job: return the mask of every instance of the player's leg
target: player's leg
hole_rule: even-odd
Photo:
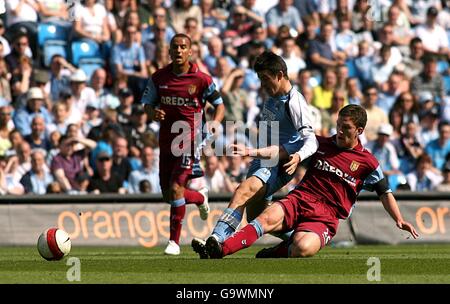
[[[185,187],[184,196],[187,204],[194,204],[198,207],[201,220],[207,220],[210,210],[208,199],[208,188],[204,187],[198,191],[190,189]],[[194,178],[202,176],[203,172],[200,166],[200,159],[196,157],[190,158],[191,164],[190,174],[187,178]],[[187,179],[179,182],[185,182],[185,186],[187,183]]]
[[[289,248],[288,253],[289,257],[311,257],[315,255],[322,247],[322,245],[320,237],[317,233],[313,232],[305,231],[301,231],[294,234],[292,243]]]
[[[182,226],[182,222],[185,216],[186,210],[186,204],[184,196],[184,186],[180,185],[175,182],[170,183],[169,198],[169,202],[171,206],[170,213],[170,237],[168,245],[166,248],[165,253],[171,255],[178,255],[180,252],[179,242],[181,233]]]
[[[251,176],[240,184],[233,195],[228,207],[226,208],[216,224],[215,228],[213,229],[212,236],[222,243],[235,232],[241,221],[244,209],[248,201],[252,198],[254,198],[261,201],[265,194],[266,189],[265,185],[261,179],[255,176]]]
[[[266,233],[277,231],[281,231],[287,228],[284,221],[285,215],[285,209],[280,204],[274,203],[266,209],[259,216],[229,238],[222,244],[212,237],[208,238],[206,245],[206,249],[211,259],[212,258],[220,258],[234,253],[245,248],[249,247],[258,239]]]

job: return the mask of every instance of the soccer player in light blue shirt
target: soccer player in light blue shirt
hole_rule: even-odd
[[[265,52],[257,58],[254,68],[257,73],[263,87],[270,97],[264,104],[260,120],[266,125],[268,146],[264,147],[260,139],[259,148],[252,149],[239,145],[233,145],[235,155],[250,156],[255,158],[252,162],[246,179],[239,186],[235,192],[227,208],[219,219],[210,238],[216,238],[220,243],[224,241],[235,232],[242,219],[243,210],[249,202],[256,202],[251,205],[251,209],[247,208],[248,217],[252,219],[265,207],[265,202],[270,201],[273,194],[290,181],[297,168],[298,164],[313,154],[317,149],[318,143],[313,130],[308,106],[304,98],[291,84],[287,75],[287,67],[281,57],[271,52]],[[207,258],[206,251],[207,242],[194,238],[191,245],[201,258]],[[278,136],[278,143],[276,138],[272,138],[272,134]],[[255,207],[260,210],[252,209]]]

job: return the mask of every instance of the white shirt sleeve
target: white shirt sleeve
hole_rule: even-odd
[[[304,141],[304,143],[300,150],[296,152],[300,156],[301,162],[307,158],[316,152],[318,147],[318,142],[315,136],[314,131],[312,127],[312,115],[310,111],[307,103],[301,93],[294,89],[293,89],[289,103],[290,116],[294,125],[300,136],[300,139]]]

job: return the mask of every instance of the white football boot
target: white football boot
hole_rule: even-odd
[[[180,248],[178,244],[171,240],[169,240],[168,244],[164,252],[167,255],[179,255],[180,253]]]

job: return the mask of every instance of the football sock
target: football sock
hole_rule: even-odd
[[[186,210],[185,200],[186,199],[182,198],[181,199],[170,201],[171,206],[170,213],[170,240],[175,241],[178,245],[181,233],[182,226],[182,222],[185,216]]]
[[[219,242],[222,243],[230,236],[236,231],[242,219],[242,214],[237,210],[230,208],[226,208],[221,216],[218,221],[212,233],[212,235],[216,236]]]
[[[253,220],[253,221],[227,239],[222,245],[223,255],[224,256],[234,253],[242,249],[249,247],[259,238],[263,235],[263,230],[261,224],[257,220]]]
[[[204,198],[202,194],[197,191],[188,189],[185,189],[184,191],[184,195],[186,203],[187,204],[194,204],[199,205],[203,204],[204,200]]]

